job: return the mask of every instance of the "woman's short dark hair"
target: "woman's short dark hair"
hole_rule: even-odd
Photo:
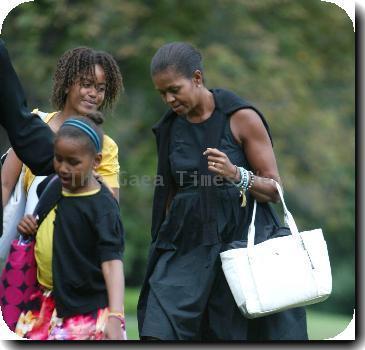
[[[108,53],[103,51],[99,51],[86,47],[78,47],[67,51],[59,58],[53,78],[54,85],[53,86],[51,101],[54,107],[61,111],[64,108],[67,96],[66,90],[76,82],[80,78],[86,75],[90,75],[95,78],[95,65],[100,65],[104,70],[106,82],[106,86],[105,97],[100,109],[111,108],[116,100],[121,90],[123,90],[123,83],[121,74],[118,66],[114,58]]]
[[[193,75],[196,70],[203,72],[202,61],[202,56],[200,52],[195,48],[191,44],[183,42],[173,42],[164,45],[158,49],[152,59],[150,67],[151,77],[158,73],[164,71],[169,68],[173,68],[174,69],[185,77],[191,79]]]
[[[96,154],[97,150],[95,145],[91,139],[85,132],[78,128],[70,125],[65,125],[60,127],[55,137],[55,141],[60,138],[64,137],[74,139],[81,140],[84,142],[88,149],[92,154]],[[95,112],[95,117],[93,114],[86,117],[80,116],[73,116],[70,118],[79,120],[85,123],[95,131],[99,138],[100,144],[101,149],[103,145],[103,132],[101,128],[96,124],[98,119],[100,117],[99,112]]]

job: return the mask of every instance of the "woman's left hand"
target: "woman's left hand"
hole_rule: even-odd
[[[208,164],[208,169],[216,174],[226,178],[231,181],[240,181],[240,174],[236,166],[233,165],[225,153],[222,152],[215,148],[207,148],[203,155],[207,156]]]
[[[122,329],[121,322],[120,320],[114,317],[109,317],[107,321],[106,327],[105,330],[105,336],[106,340],[125,340],[124,337],[124,330]]]

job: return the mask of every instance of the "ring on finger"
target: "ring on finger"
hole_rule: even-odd
[[[215,167],[215,162],[214,163],[213,161],[212,166]]]

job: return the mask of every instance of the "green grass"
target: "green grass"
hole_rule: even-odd
[[[322,340],[334,337],[346,329],[352,318],[352,315],[343,315],[313,311],[308,308],[307,311],[307,316],[308,334],[310,340]],[[126,323],[128,338],[130,340],[139,340],[136,313],[136,309],[139,293],[139,288],[126,288],[125,295],[125,301]]]
[[[140,289],[138,288],[125,288],[125,303],[126,325],[127,334],[128,340],[139,340],[138,332],[138,328],[136,314],[137,305]]]
[[[136,314],[126,314],[126,327],[128,340],[139,340],[138,330],[138,326],[137,321]]]
[[[140,291],[140,289],[138,288],[126,288],[125,291],[125,301],[124,305],[125,311],[126,314],[130,314],[132,315],[136,313],[137,304]]]
[[[346,315],[327,313],[311,311],[307,310],[307,316],[308,334],[310,340],[322,340],[332,338],[344,331],[352,319],[352,315]]]

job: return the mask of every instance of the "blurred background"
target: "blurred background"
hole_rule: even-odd
[[[329,249],[333,278],[333,293],[327,301],[308,308],[308,326],[310,339],[323,339],[333,337],[345,329],[352,318],[355,305],[355,37],[351,21],[344,11],[336,5],[315,0],[183,0],[102,0],[36,0],[20,5],[9,14],[3,24],[2,35],[26,92],[29,109],[38,108],[43,111],[54,111],[49,101],[52,87],[52,75],[58,58],[64,51],[77,46],[88,46],[110,52],[118,63],[124,79],[125,90],[113,112],[107,114],[104,129],[119,145],[119,159],[121,167],[121,210],[126,231],[126,248],[125,255],[127,327],[130,339],[138,339],[135,316],[136,304],[145,269],[150,236],[153,183],[135,180],[145,175],[154,177],[156,169],[156,149],[151,127],[159,119],[166,109],[152,84],[149,73],[149,63],[154,53],[162,44],[172,41],[189,41],[203,53],[206,86],[230,89],[251,102],[263,112],[270,125],[274,141],[274,149],[285,190],[287,204],[302,231],[322,227]],[[0,150],[3,154],[9,145],[4,131],[0,130]]]

